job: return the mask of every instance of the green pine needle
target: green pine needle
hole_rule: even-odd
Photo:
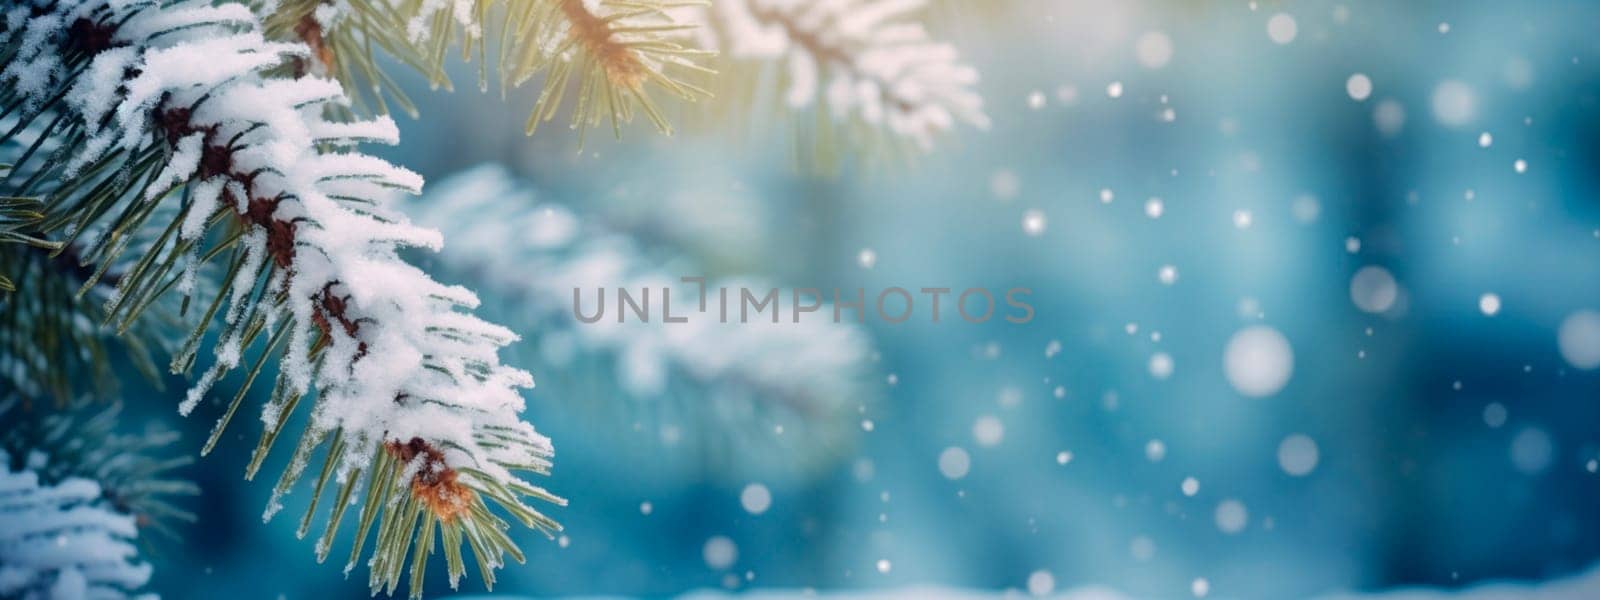
[[[315,16],[322,0],[283,0],[265,20],[269,38],[302,40],[312,47],[316,65],[301,65],[306,71],[322,69],[343,83],[357,113],[389,113],[390,103],[415,119],[418,109],[382,65],[386,57],[424,75],[432,88],[454,89],[444,66],[451,46],[458,43],[462,60],[478,60],[478,88],[486,92],[490,78],[485,60],[490,40],[498,40],[497,76],[503,94],[544,74],[542,88],[524,129],[531,136],[541,123],[554,119],[570,89],[577,89],[569,125],[576,129],[595,127],[608,120],[616,136],[641,110],[658,130],[669,135],[673,128],[647,88],[655,87],[674,97],[691,102],[711,96],[705,88],[687,81],[686,74],[713,75],[700,61],[711,54],[687,45],[691,26],[673,22],[667,11],[697,3],[666,0],[601,0],[594,14],[584,0],[527,0],[515,1],[475,0],[465,12],[473,26],[470,31],[450,9],[416,0],[392,3],[369,0],[349,0],[347,13],[326,29]]]

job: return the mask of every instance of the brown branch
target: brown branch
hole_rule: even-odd
[[[446,463],[443,452],[434,447],[420,437],[414,437],[408,442],[390,441],[385,443],[385,450],[401,463],[397,468],[404,469],[421,455],[423,463],[409,483],[416,498],[421,499],[442,522],[449,523],[468,511],[476,497],[475,492],[458,481],[458,473]]]
[[[590,13],[584,5],[583,0],[561,0],[560,8],[570,26],[569,35],[579,41],[601,65],[610,83],[638,91],[647,77],[647,68],[641,62],[637,54],[624,42],[616,40],[610,21]]]

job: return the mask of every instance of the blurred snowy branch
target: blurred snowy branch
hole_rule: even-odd
[[[66,410],[50,411],[39,405],[29,410],[16,395],[0,394],[0,420],[6,427],[0,434],[0,598],[126,598],[148,582],[153,567],[140,559],[134,541],[140,530],[153,530],[175,536],[171,521],[193,522],[195,516],[171,502],[175,496],[195,496],[199,489],[189,481],[171,478],[171,471],[192,462],[188,455],[174,455],[169,448],[178,436],[173,432],[155,429],[125,435],[116,431],[121,404],[113,402],[101,408],[86,402]]]
[[[680,323],[603,320],[579,325],[572,313],[574,288],[586,289],[591,299],[595,288],[673,288],[674,314],[695,314],[698,285],[681,283],[679,277],[701,275],[685,260],[666,266],[625,235],[586,222],[563,206],[535,201],[534,193],[499,167],[484,166],[435,183],[429,195],[410,209],[420,222],[443,230],[452,242],[439,256],[441,272],[471,278],[486,298],[485,309],[499,312],[538,352],[537,360],[556,372],[570,373],[593,364],[611,365],[617,393],[664,413],[679,408],[685,413],[682,424],[663,419],[661,434],[664,443],[703,442],[722,435],[749,442],[716,454],[753,470],[763,460],[790,469],[836,455],[856,431],[854,416],[871,395],[865,380],[873,352],[862,328],[821,318],[779,322],[721,323],[712,313]],[[760,287],[755,281],[707,280],[708,295],[720,286]],[[750,451],[773,444],[790,449],[779,453]],[[652,401],[671,397],[683,398],[673,407]]]
[[[101,499],[100,485],[88,479],[70,478],[51,485],[43,483],[32,469],[13,471],[8,467],[0,472],[0,597],[68,599],[81,598],[121,598],[148,583],[153,567],[139,559],[133,541],[137,534],[134,515],[117,512]],[[40,456],[28,461],[44,463]],[[0,463],[11,462],[0,454]]]
[[[783,105],[794,111],[816,108],[830,115],[835,126],[854,127],[864,142],[904,140],[923,153],[932,149],[936,139],[961,123],[983,130],[990,124],[975,88],[979,71],[961,61],[956,47],[937,40],[912,16],[924,8],[923,0],[848,0],[821,2],[806,0],[730,0],[716,2],[696,14],[708,25],[695,31],[703,46],[720,51],[726,62],[725,70],[751,70],[729,78],[736,87],[778,79]],[[829,132],[825,126],[813,135],[826,138]]]

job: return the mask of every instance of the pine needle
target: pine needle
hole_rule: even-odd
[[[408,1],[393,4],[368,0],[348,0],[326,25],[318,17],[323,0],[283,0],[265,20],[269,38],[302,40],[313,48],[313,65],[301,64],[300,71],[333,73],[350,92],[359,112],[387,113],[386,95],[414,117],[417,111],[380,65],[379,52],[425,76],[433,88],[453,89],[444,65],[450,46],[459,44],[462,61],[478,60],[478,88],[487,90],[488,66],[483,63],[491,40],[498,41],[498,76],[503,95],[544,74],[543,82],[524,131],[531,136],[541,123],[553,119],[566,99],[571,77],[580,80],[570,124],[586,129],[608,121],[617,136],[640,107],[660,133],[671,134],[672,129],[650,87],[689,103],[710,96],[706,88],[689,83],[685,76],[715,73],[696,61],[710,55],[689,45],[694,24],[677,22],[671,11],[695,4],[663,0],[521,0],[517,1],[475,0],[469,4]]]

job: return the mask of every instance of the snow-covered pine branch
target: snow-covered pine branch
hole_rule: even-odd
[[[194,515],[173,502],[176,496],[196,496],[200,490],[190,481],[171,478],[170,472],[191,464],[192,456],[171,450],[179,435],[171,430],[147,427],[136,433],[119,433],[120,402],[79,397],[65,406],[43,406],[38,402],[23,403],[27,396],[0,394],[0,419],[8,425],[0,435],[0,456],[9,455],[11,462],[0,461],[0,467],[33,472],[44,482],[57,482],[75,478],[91,480],[100,488],[99,496],[118,512],[132,516],[141,529],[150,528],[176,537],[171,521],[194,522]]]
[[[680,282],[680,277],[700,274],[688,260],[659,260],[628,236],[584,219],[558,204],[537,201],[535,192],[499,166],[484,165],[438,182],[409,211],[421,223],[442,229],[453,243],[436,256],[440,273],[471,279],[521,329],[532,333],[521,347],[537,354],[519,364],[538,364],[570,375],[594,364],[612,370],[619,393],[598,395],[628,401],[658,415],[666,443],[711,445],[709,451],[686,453],[715,461],[706,471],[734,480],[754,475],[813,474],[848,453],[859,430],[860,409],[876,395],[869,379],[873,351],[867,333],[856,324],[832,322],[830,302],[800,322],[721,323],[715,313],[696,313],[698,285]],[[688,322],[665,324],[656,314],[650,322],[618,322],[612,317],[581,325],[572,316],[573,289],[583,289],[585,311],[592,311],[597,287],[608,288],[607,302],[615,303],[615,288],[653,291],[652,310],[660,310],[660,290],[671,286],[674,314],[689,314]],[[737,303],[738,288],[766,289],[759,281],[730,279],[705,282],[714,307],[718,287],[728,286]],[[589,389],[586,381],[572,387]]]
[[[735,64],[757,72],[741,79],[764,81],[777,77],[782,83],[781,101],[791,110],[815,109],[826,113],[844,133],[859,135],[858,142],[907,142],[924,153],[932,148],[936,139],[962,123],[983,130],[990,125],[978,93],[973,89],[979,77],[977,70],[962,62],[954,45],[935,40],[913,15],[924,7],[924,0],[719,0],[698,14],[709,25],[699,32],[702,45],[716,50]]]
[[[190,371],[213,324],[220,324],[211,353],[215,358],[179,407],[184,415],[195,410],[216,381],[243,366],[243,379],[204,448],[213,447],[259,374],[276,364],[273,390],[261,413],[263,432],[246,474],[253,477],[302,400],[313,396],[310,417],[265,514],[269,519],[320,449],[325,456],[300,533],[305,535],[324,492],[334,495],[316,553],[324,559],[349,505],[361,506],[349,570],[376,529],[369,584],[393,593],[414,544],[409,590],[417,596],[434,537],[442,537],[452,585],[466,571],[460,546],[470,546],[487,584],[507,554],[524,559],[487,505],[493,503],[527,526],[547,532],[560,528],[522,498],[565,502],[513,474],[513,470],[548,472],[551,443],[518,417],[530,375],[499,363],[497,350],[517,336],[462,311],[478,304],[471,291],[439,284],[397,256],[401,247],[439,248],[439,233],[412,225],[390,205],[393,190],[417,193],[423,181],[416,174],[354,150],[358,141],[396,142],[396,126],[386,117],[368,121],[329,121],[347,101],[338,83],[295,73],[292,59],[308,57],[305,44],[267,41],[245,4],[78,0],[11,7],[0,24],[0,106],[8,108],[0,124],[0,161],[17,165],[0,182],[6,195],[41,197],[47,210],[36,231],[67,247],[82,248],[80,260],[96,269],[84,287],[93,286],[143,231],[158,231],[157,241],[119,279],[106,307],[107,321],[125,328],[167,291],[178,291],[203,318],[172,359],[174,371]],[[214,297],[196,296],[198,270],[211,263],[226,274]],[[157,206],[178,205],[174,219],[151,219]],[[39,152],[47,140],[62,141],[54,152]]]
[[[0,597],[60,599],[150,597],[139,592],[151,575],[152,566],[140,559],[134,541],[141,530],[164,530],[169,520],[193,521],[193,515],[167,502],[171,495],[194,495],[197,490],[191,482],[164,478],[168,472],[191,462],[187,456],[163,457],[161,451],[177,439],[174,433],[157,431],[128,435],[115,432],[120,406],[114,402],[103,408],[51,410],[37,404],[28,410],[14,393],[0,394],[0,420],[7,424],[0,434]]]
[[[479,90],[487,90],[489,68],[483,56],[492,38],[498,36],[499,57],[496,69],[503,94],[541,74],[545,75],[537,103],[525,126],[531,135],[540,122],[554,118],[570,87],[577,87],[571,126],[585,129],[607,119],[616,131],[641,109],[662,133],[672,129],[648,89],[652,86],[689,102],[709,94],[683,77],[689,73],[711,73],[696,62],[706,53],[680,44],[676,37],[692,25],[676,23],[667,10],[685,4],[682,0],[485,0],[390,2],[355,2],[344,0],[256,0],[271,13],[264,18],[269,40],[302,40],[313,48],[310,72],[329,72],[351,90],[359,105],[372,102],[371,112],[387,113],[386,94],[411,115],[417,112],[372,54],[375,47],[395,54],[394,58],[424,73],[434,87],[451,87],[444,62],[457,39],[463,60],[477,55]]]
[[[33,470],[14,471],[4,464],[0,464],[0,595],[9,598],[68,600],[74,599],[135,597],[135,592],[149,581],[153,568],[139,558],[134,542],[137,532],[134,515],[118,512],[101,498],[101,487],[91,479],[73,478],[45,485]],[[0,452],[1,463],[11,462]]]

